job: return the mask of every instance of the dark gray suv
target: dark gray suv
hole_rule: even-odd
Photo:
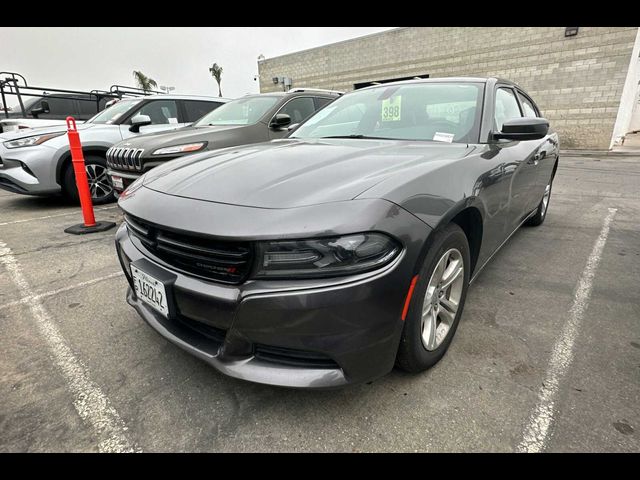
[[[230,102],[204,116],[190,126],[173,131],[141,136],[134,139],[128,139],[113,146],[107,153],[107,163],[112,182],[116,191],[121,192],[143,173],[167,161],[192,153],[232,146],[264,142],[284,137],[298,124],[342,94],[342,92],[327,90],[298,88],[288,92],[248,95]]]

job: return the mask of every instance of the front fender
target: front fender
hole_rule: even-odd
[[[61,184],[65,166],[71,159],[71,154],[69,148],[65,146],[57,151],[53,161],[56,166],[55,169],[55,177],[56,183]],[[92,154],[99,154],[104,155],[111,146],[111,144],[91,142],[86,144],[82,143],[83,153],[85,155]]]

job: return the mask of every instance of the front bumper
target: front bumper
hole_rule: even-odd
[[[56,150],[45,145],[40,145],[14,149],[8,149],[2,146],[0,140],[0,188],[6,190],[17,193],[35,195],[46,195],[60,192],[61,188],[55,179],[55,166],[54,157]]]
[[[407,248],[392,263],[381,270],[341,279],[290,281],[263,281],[251,280],[239,285],[226,285],[193,277],[176,271],[148,253],[136,237],[130,236],[124,224],[116,234],[116,244],[122,265],[129,280],[128,262],[148,262],[153,267],[176,276],[171,290],[176,314],[173,320],[168,319],[137,299],[131,287],[127,291],[127,300],[150,326],[171,342],[205,361],[224,374],[253,382],[295,388],[328,388],[369,381],[388,373],[393,367],[403,326],[401,315],[409,284],[413,274],[417,252]],[[405,221],[414,222],[411,227],[427,232],[428,227],[407,212]]]
[[[124,172],[108,168],[107,173],[111,177],[115,192],[118,194],[122,193],[129,186],[143,174],[143,172],[138,173],[136,172]],[[118,177],[122,179],[122,188],[117,185],[113,181],[113,177]]]

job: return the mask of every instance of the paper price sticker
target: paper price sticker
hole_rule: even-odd
[[[382,122],[397,121],[401,120],[401,96],[399,95],[394,97],[389,98],[382,101],[382,107],[381,118]]]
[[[439,141],[443,142],[452,143],[455,136],[454,134],[450,133],[448,133],[436,132],[433,137],[434,142],[435,141]]]

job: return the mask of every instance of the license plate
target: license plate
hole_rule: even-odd
[[[137,297],[167,318],[169,315],[168,299],[164,283],[143,271],[138,268],[133,264],[130,264],[135,292]]]
[[[123,190],[124,188],[123,178],[116,176],[112,176],[112,181],[114,188],[118,189],[119,190]]]

